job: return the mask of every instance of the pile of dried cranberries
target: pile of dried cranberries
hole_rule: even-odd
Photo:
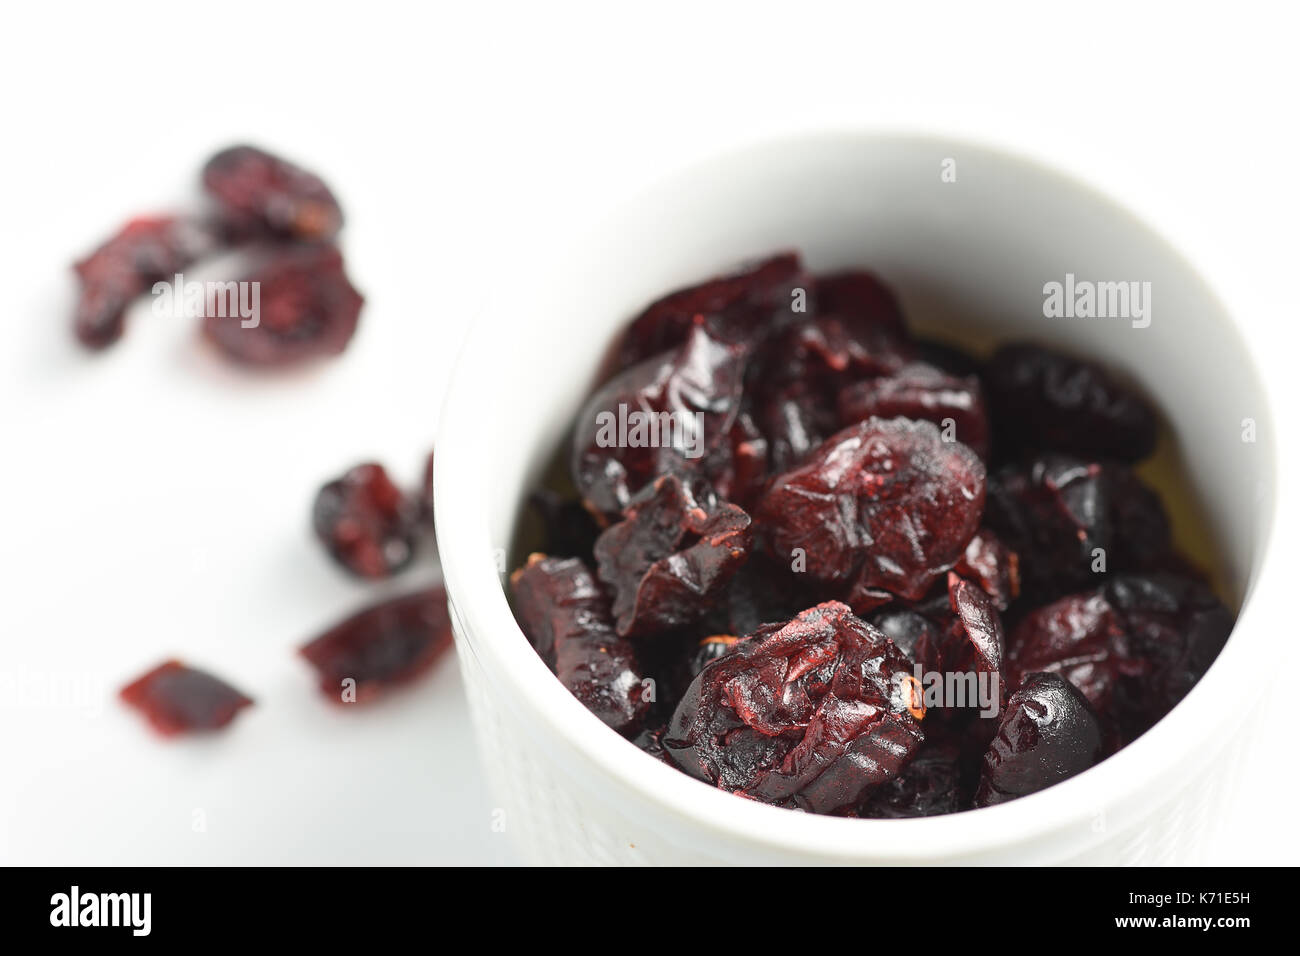
[[[617,348],[621,367],[598,388],[576,420],[568,457],[575,495],[544,488],[532,499],[545,524],[544,545],[511,576],[515,614],[535,649],[567,688],[605,723],[652,755],[703,781],[754,800],[817,813],[869,817],[927,816],[990,805],[1032,793],[1086,769],[1142,734],[1184,697],[1220,651],[1235,621],[1196,569],[1174,552],[1163,502],[1132,470],[1156,446],[1157,418],[1146,402],[1092,364],[1029,344],[1006,345],[986,360],[910,335],[894,293],[867,271],[810,276],[796,255],[784,254],[658,300],[631,322]]]

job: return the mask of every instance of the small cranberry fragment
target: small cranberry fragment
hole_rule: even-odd
[[[944,442],[935,426],[928,422],[871,419],[841,431],[815,450],[799,468],[776,477],[755,511],[755,520],[769,533],[771,553],[779,559],[801,549],[809,576],[827,583],[854,581],[854,588],[880,589],[913,601],[924,597],[931,584],[957,562],[976,530],[984,503],[985,470],[977,456],[964,444]]]
[[[336,702],[364,702],[377,698],[391,688],[408,683],[428,672],[453,642],[445,590],[441,587],[433,587],[386,600],[365,609],[337,624],[301,648],[299,652],[317,671],[321,692]]]
[[[623,367],[631,366],[684,344],[699,316],[711,337],[726,343],[749,346],[796,320],[793,292],[800,287],[811,295],[812,279],[803,272],[797,254],[782,254],[745,267],[734,273],[674,292],[654,302],[630,324],[620,348],[619,358]]]
[[[987,458],[989,449],[989,424],[979,379],[972,377],[958,378],[924,362],[911,362],[891,374],[874,377],[850,385],[840,391],[838,401],[840,424],[846,426],[873,417],[887,418],[900,417],[931,421],[940,427],[945,440],[954,440],[966,444],[982,458]]]
[[[971,539],[955,567],[956,572],[962,576],[974,579],[993,601],[999,611],[1005,611],[1020,594],[1019,558],[1017,554],[1009,549],[991,529],[981,528]]]
[[[1101,724],[1086,698],[1070,683],[1056,674],[1035,673],[1028,676],[1020,688],[1008,701],[1006,714],[986,755],[975,799],[976,806],[990,806],[1042,790],[1090,768],[1104,756]]]
[[[1152,407],[1097,366],[1035,345],[1017,344],[1000,348],[988,362],[985,375],[989,399],[994,411],[999,449],[1005,455],[1021,449],[1056,451],[1088,458],[1094,457],[1136,461],[1150,455],[1156,444],[1157,422]]]
[[[859,816],[866,818],[905,818],[924,817],[957,812],[968,808],[969,790],[963,792],[961,756],[957,747],[951,744],[932,745],[927,741],[900,775],[877,790],[860,809]]]
[[[191,731],[208,731],[221,728],[229,724],[240,710],[253,704],[252,700],[217,677],[170,659],[121,689],[120,696],[127,704],[141,711],[159,734],[170,736]]]
[[[313,524],[316,535],[339,565],[359,577],[377,579],[389,577],[409,565],[414,556],[419,528],[420,509],[391,480],[383,467],[373,462],[353,467],[340,478],[324,485],[318,492],[313,509]]]
[[[295,365],[310,359],[339,354],[347,347],[356,330],[363,299],[345,275],[341,253],[332,244],[286,246],[274,250],[266,261],[246,278],[259,289],[259,314],[256,325],[245,326],[246,319],[236,316],[206,316],[202,327],[206,336],[226,357],[244,365],[274,367]]]
[[[883,634],[836,601],[805,610],[786,625],[765,627],[707,666],[691,684],[674,713],[664,744],[678,767],[721,788],[767,802],[826,813],[851,809],[872,791],[898,775],[924,737],[908,708],[903,683],[912,665]]]
[[[73,325],[81,344],[92,349],[101,349],[115,342],[123,333],[126,310],[134,300],[149,291],[154,283],[173,280],[173,276],[216,247],[216,241],[209,231],[196,221],[181,217],[165,216],[132,219],[116,234],[88,256],[74,265],[82,286]]]
[[[752,544],[751,519],[743,510],[733,504],[701,505],[676,476],[666,474],[628,505],[623,520],[604,531],[594,545],[598,574],[614,595],[613,610],[619,635],[641,637],[686,626],[699,618],[714,602],[748,556]]]
[[[311,241],[330,239],[340,230],[343,220],[342,211],[332,192],[318,176],[260,149],[249,146],[235,146],[221,151],[209,159],[202,172],[203,187],[216,199],[232,234],[239,237],[262,236]]]
[[[893,291],[874,274],[863,270],[850,270],[818,277],[817,283],[818,309],[823,314],[837,315],[861,327],[870,326],[890,329],[903,339],[907,338],[902,310]]]
[[[715,449],[727,442],[739,411],[744,367],[744,349],[716,340],[697,323],[681,347],[626,370],[601,388],[579,414],[572,451],[571,470],[574,483],[593,512],[615,520],[635,495],[658,476],[666,473],[689,474],[722,464]],[[662,435],[664,421],[671,421],[673,434]]]
[[[535,554],[511,578],[516,617],[525,635],[559,680],[583,705],[604,723],[625,736],[634,736],[642,727],[651,702],[643,682],[643,673],[632,645],[614,631],[608,600],[586,564],[575,558],[558,558]]]

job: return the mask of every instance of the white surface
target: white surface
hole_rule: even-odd
[[[0,558],[5,606],[0,696],[0,859],[12,862],[492,862],[512,857],[480,782],[453,671],[371,713],[337,713],[320,702],[291,648],[364,596],[321,558],[305,527],[311,495],[322,478],[363,457],[381,457],[411,477],[434,431],[441,391],[460,332],[512,246],[689,154],[798,118],[849,117],[967,134],[1012,145],[1077,172],[1135,209],[1188,253],[1262,342],[1270,375],[1294,378],[1296,222],[1293,14],[1238,4],[1202,16],[1181,3],[1162,11],[1093,3],[1067,7],[867,9],[861,4],[631,10],[467,6],[462,12],[379,4],[331,17],[312,4],[278,11],[259,4],[31,8],[8,13],[0,111],[6,142],[0,167],[0,271],[9,297],[0,366],[6,532]],[[319,168],[346,203],[348,268],[368,299],[357,341],[341,360],[291,379],[252,380],[229,372],[195,348],[190,328],[142,312],[117,350],[87,359],[71,346],[66,323],[74,289],[66,266],[132,213],[185,196],[206,153],[233,140],[259,141]],[[98,695],[73,708],[42,706],[11,689],[14,681],[86,677],[106,690],[170,653],[210,666],[260,699],[227,735],[207,743],[158,743],[134,717]],[[1299,782],[1285,692],[1256,740],[1216,862],[1282,862],[1300,847],[1285,800]],[[206,811],[207,832],[193,831],[193,810]]]

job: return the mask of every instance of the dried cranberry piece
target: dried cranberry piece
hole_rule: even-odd
[[[341,477],[326,484],[319,490],[313,507],[313,524],[316,535],[339,565],[359,577],[377,579],[389,577],[409,565],[415,555],[420,516],[419,506],[394,484],[383,467],[373,462],[353,467]]]
[[[758,411],[762,429],[767,438],[770,470],[776,473],[788,471],[796,467],[838,427],[838,415],[825,389],[820,386],[812,387],[802,382],[795,382],[769,394],[763,401]]]
[[[535,491],[528,497],[528,504],[541,518],[543,529],[541,550],[545,553],[557,557],[577,557],[587,561],[592,560],[594,545],[601,529],[581,501],[564,497],[550,489],[543,488]]]
[[[310,359],[342,353],[356,331],[363,299],[345,275],[341,253],[332,245],[283,246],[272,251],[268,259],[248,276],[247,281],[258,284],[259,302],[257,324],[246,326],[240,316],[206,316],[202,329],[223,355],[239,363],[256,366],[290,366]]]
[[[993,601],[999,611],[1005,611],[1020,594],[1019,556],[1004,544],[993,531],[982,527],[971,539],[955,567],[958,574],[975,580]]]
[[[806,610],[785,625],[765,627],[710,664],[694,680],[676,709],[663,743],[676,764],[690,774],[728,790],[768,802],[829,814],[854,807],[870,792],[898,775],[924,737],[910,711],[905,679],[911,664],[883,634],[857,617],[842,603],[828,602]]]
[[[1005,655],[1005,640],[1000,616],[991,598],[981,589],[953,573],[948,574],[949,601],[954,618],[953,634],[957,639],[957,643],[946,648],[943,659],[944,669],[951,671],[973,671],[979,674],[987,674],[997,685],[999,713],[1007,692],[1003,663]]]
[[[961,755],[957,747],[951,744],[930,744],[927,739],[900,776],[888,782],[873,794],[860,809],[859,816],[866,818],[886,818],[891,819],[924,817],[959,812],[969,807],[969,791],[964,789]]]
[[[300,648],[299,652],[317,671],[321,692],[337,702],[365,702],[380,696],[389,689],[412,681],[428,672],[453,642],[445,590],[439,586],[395,597],[366,608],[344,620]]]
[[[614,631],[608,599],[587,567],[579,558],[564,559],[535,554],[511,578],[517,622],[541,657],[556,673],[561,683],[598,718],[624,736],[635,735],[645,720],[650,704],[633,645]]]
[[[1008,701],[1006,714],[986,755],[974,803],[981,807],[1002,803],[1046,788],[1088,769],[1104,756],[1101,725],[1089,702],[1072,684],[1055,674],[1034,673],[1028,676],[1020,688]]]
[[[1015,683],[1034,670],[1058,673],[1076,685],[1105,720],[1113,741],[1122,744],[1140,735],[1176,705],[1208,669],[1226,641],[1235,622],[1232,615],[1203,583],[1171,572],[1146,575],[1120,575],[1099,588],[1060,599],[1027,615],[1014,629],[1009,643],[1010,679]]]
[[[781,559],[801,549],[810,577],[828,583],[853,581],[856,588],[876,588],[914,601],[923,597],[933,582],[956,563],[978,526],[985,495],[985,470],[977,456],[963,444],[943,442],[937,428],[928,422],[870,419],[841,431],[815,450],[801,466],[775,478],[757,507],[754,517],[770,536],[771,553]]]
[[[720,594],[747,558],[752,544],[751,519],[743,510],[733,504],[701,505],[676,476],[666,474],[628,505],[622,521],[603,531],[594,548],[599,578],[611,589],[618,634],[639,637],[683,627],[699,619]]]
[[[848,270],[820,276],[817,281],[818,307],[823,314],[837,314],[855,322],[892,329],[905,338],[906,332],[901,308],[893,291],[874,274],[864,270]]]
[[[704,468],[717,495],[724,499],[745,507],[751,504],[760,492],[767,476],[768,462],[768,441],[749,413],[742,411],[737,416],[727,436],[726,442],[717,446]]]
[[[1163,566],[1172,547],[1169,524],[1158,496],[1144,486],[1128,468],[1118,463],[1088,462],[1068,456],[1052,454],[1000,469],[989,480],[986,522],[1019,557],[1018,566],[1026,596],[1034,604],[1091,586],[1102,571],[1147,571]]]
[[[324,240],[332,238],[343,225],[342,211],[332,192],[318,176],[287,161],[255,147],[241,145],[222,150],[209,159],[202,172],[203,186],[217,201],[232,234],[242,237],[263,235],[298,240]]]
[[[889,638],[900,651],[924,671],[939,671],[942,667],[944,650],[948,642],[951,621],[947,618],[940,620],[912,609],[891,607],[876,612],[870,619],[871,623]]]
[[[719,341],[739,345],[752,345],[776,330],[796,320],[793,291],[800,288],[811,296],[812,279],[803,272],[798,255],[786,253],[746,266],[734,273],[674,292],[652,303],[630,325],[618,350],[622,367],[632,366],[684,344],[699,316],[710,336]]]
[[[969,446],[982,458],[987,458],[989,447],[989,424],[979,379],[972,377],[956,377],[924,362],[910,362],[891,374],[879,376],[849,385],[839,392],[838,403],[840,424],[845,426],[873,417],[888,418],[901,417],[930,421],[940,426],[945,439],[959,441]]]
[[[126,310],[135,299],[148,291],[154,283],[173,279],[174,275],[217,247],[215,237],[201,223],[183,216],[138,217],[127,223],[122,229],[74,267],[80,280],[81,290],[74,318],[74,329],[80,342],[90,349],[101,349],[115,342],[123,334]]]
[[[175,660],[168,660],[120,690],[120,697],[129,705],[141,711],[155,730],[166,736],[192,731],[207,731],[219,729],[229,724],[240,710],[253,704],[253,700],[213,675],[187,666]]]
[[[659,475],[698,473],[719,463],[715,450],[728,439],[740,409],[744,363],[744,349],[715,340],[701,325],[695,324],[681,348],[649,360],[618,375],[599,390],[579,414],[572,448],[571,473],[576,486],[592,511],[614,519],[641,489]]]
[[[1147,403],[1096,365],[1030,344],[1014,344],[999,349],[989,361],[984,375],[989,399],[994,412],[999,447],[1005,454],[1020,449],[1040,449],[1090,457],[1138,461],[1154,451],[1157,433],[1157,415]]]

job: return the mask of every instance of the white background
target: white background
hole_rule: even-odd
[[[371,3],[332,12],[323,4],[8,5],[0,67],[0,260],[5,335],[0,340],[0,594],[0,861],[17,863],[510,862],[509,838],[494,833],[455,667],[370,711],[344,711],[322,702],[293,648],[371,594],[330,566],[309,535],[307,514],[316,486],[348,465],[377,457],[412,481],[435,432],[443,381],[482,294],[531,243],[545,242],[648,175],[742,136],[842,118],[972,135],[1042,157],[1096,183],[1145,216],[1199,263],[1244,323],[1270,377],[1294,379],[1297,177],[1295,20],[1284,6],[1050,5],[819,4],[515,6]],[[348,269],[368,299],[357,339],[343,358],[294,376],[246,376],[224,366],[197,342],[191,324],[136,311],[124,342],[102,356],[79,352],[68,330],[74,287],[67,266],[133,213],[170,207],[193,194],[197,168],[211,150],[244,139],[279,150],[321,172],[345,202]],[[1253,751],[1215,863],[1290,862],[1297,852],[1295,711],[1279,699]],[[170,654],[212,669],[259,699],[225,734],[203,741],[160,741],[112,699],[119,684]],[[1277,621],[1278,655],[1260,670],[1286,672],[1296,621]],[[47,699],[69,683],[83,688],[72,700]],[[427,562],[401,585],[436,572]]]

